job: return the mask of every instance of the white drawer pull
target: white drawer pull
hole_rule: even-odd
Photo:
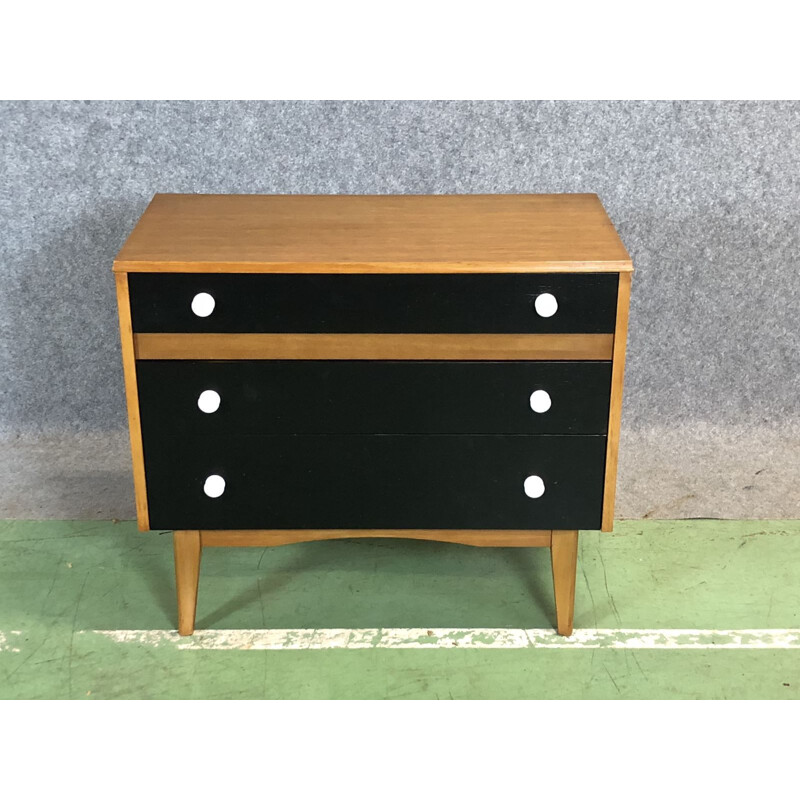
[[[211,475],[206,478],[204,485],[204,493],[211,498],[218,498],[225,492],[225,479],[218,475]]]
[[[194,297],[191,304],[191,308],[194,314],[199,317],[207,317],[211,315],[215,307],[215,299],[209,294],[204,292],[196,294]]]
[[[539,498],[545,493],[545,486],[543,480],[538,475],[531,475],[526,478],[524,482],[524,491],[527,496],[534,499]]]
[[[210,414],[216,412],[220,406],[221,400],[220,396],[215,390],[205,390],[199,395],[197,403],[198,408],[206,414]]]
[[[536,297],[534,305],[536,312],[540,317],[548,318],[554,316],[558,309],[558,303],[554,295],[547,293],[543,293]]]
[[[548,411],[552,405],[550,396],[547,391],[539,389],[533,392],[530,396],[530,406],[533,411],[540,414]]]

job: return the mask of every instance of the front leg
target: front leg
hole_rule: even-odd
[[[578,531],[557,531],[553,530],[551,541],[551,555],[558,634],[566,636],[572,635],[573,630],[574,604],[577,567]]]
[[[178,610],[178,630],[181,635],[191,635],[194,631],[200,566],[202,547],[200,530],[181,530],[174,532],[173,536]]]

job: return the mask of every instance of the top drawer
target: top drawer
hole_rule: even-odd
[[[247,274],[129,273],[129,282],[133,331],[139,333],[608,333],[614,332],[618,279],[615,273],[581,274],[414,274],[410,275],[360,274]],[[203,303],[192,303],[198,295],[208,295]]]

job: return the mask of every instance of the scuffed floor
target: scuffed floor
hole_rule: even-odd
[[[549,555],[545,549],[489,549],[402,540],[357,540],[307,543],[269,549],[212,549],[204,552],[198,609],[198,635],[189,640],[176,635],[171,533],[138,533],[131,522],[8,521],[0,523],[0,698],[800,698],[800,521],[685,521],[618,522],[615,534],[581,533],[574,637],[566,641],[552,634],[553,610]]]

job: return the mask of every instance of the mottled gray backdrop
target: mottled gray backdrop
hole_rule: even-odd
[[[122,378],[111,266],[114,256],[154,192],[277,193],[491,193],[592,192],[599,194],[635,262],[618,504],[618,516],[800,516],[800,102],[6,102],[0,104],[0,417],[1,449],[0,516],[133,517]]]

